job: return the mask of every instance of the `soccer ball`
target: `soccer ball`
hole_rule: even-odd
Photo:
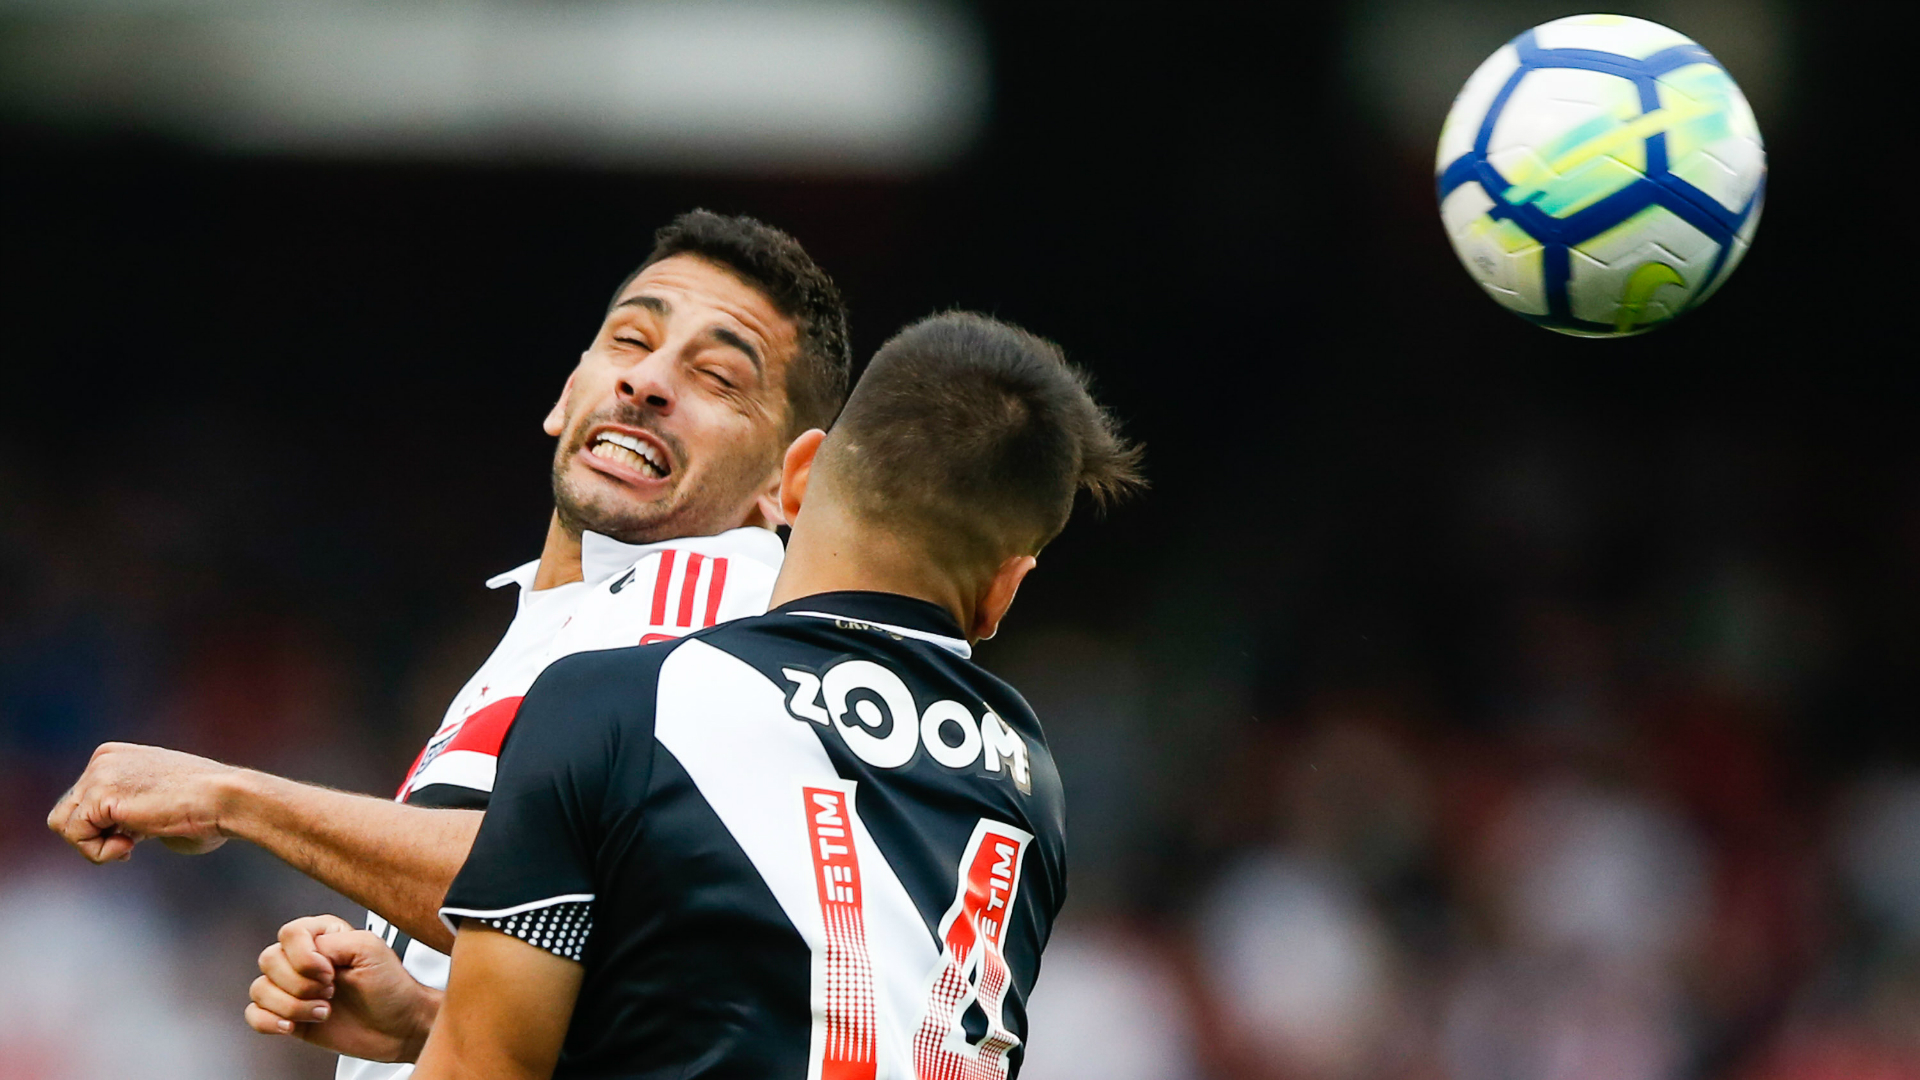
[[[1541,326],[1582,337],[1617,337],[1646,332],[1699,305],[1725,282],[1746,253],[1758,223],[1766,175],[1765,149],[1749,105],[1725,69],[1702,46],[1659,24],[1623,16],[1585,15],[1559,19],[1523,33],[1498,50],[1473,73],[1455,101],[1440,134],[1436,166],[1441,217],[1454,249],[1470,275],[1502,306]]]

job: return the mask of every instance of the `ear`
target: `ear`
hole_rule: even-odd
[[[574,374],[570,374],[558,399],[543,422],[543,429],[548,436],[559,437],[565,429],[567,406],[574,381]],[[583,362],[585,358],[584,352],[582,358]]]
[[[1037,565],[1037,559],[1030,555],[1012,556],[1003,562],[987,585],[975,609],[975,618],[971,633],[973,641],[989,639],[996,634],[1000,623],[1012,605],[1023,578]]]
[[[772,473],[754,500],[747,524],[759,524],[769,528],[792,524],[784,515],[780,497],[784,479],[784,470]]]
[[[754,500],[747,524],[771,528],[791,524],[782,507],[781,494],[786,472],[784,458],[781,467],[771,471],[769,476]]]
[[[790,525],[796,521],[806,494],[812,466],[827,432],[817,428],[808,430],[795,439],[786,452],[782,468],[778,498],[779,519]]]

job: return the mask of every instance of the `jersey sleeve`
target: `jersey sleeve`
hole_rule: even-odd
[[[592,931],[592,901],[582,900],[563,902],[502,917],[478,918],[473,920],[576,963],[583,963],[585,944]]]
[[[569,656],[553,663],[530,688],[501,750],[492,799],[467,861],[452,884],[440,910],[441,919],[456,932],[461,919],[475,919],[576,960],[585,941],[596,891],[596,855],[606,838],[608,822],[638,817],[623,812],[645,793],[651,762],[653,689],[660,650],[623,649]]]

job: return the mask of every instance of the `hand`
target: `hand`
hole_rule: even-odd
[[[337,916],[323,915],[293,920],[281,929],[278,941],[260,954],[261,977],[254,981],[244,1018],[253,1029],[263,1034],[292,1036],[331,1051],[370,1060],[392,1062],[415,1061],[437,1014],[442,993],[416,981],[403,968],[400,957],[376,934],[356,929]]]
[[[156,836],[175,851],[199,855],[217,847],[227,839],[220,826],[222,803],[241,770],[212,760],[162,748],[108,742],[97,749],[82,776],[50,812],[47,824],[95,864],[129,859],[135,843]]]

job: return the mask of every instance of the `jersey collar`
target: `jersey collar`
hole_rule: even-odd
[[[772,612],[799,617],[853,620],[903,637],[930,642],[964,659],[971,658],[972,648],[949,613],[933,603],[904,595],[874,591],[838,591],[802,597],[775,608]]]
[[[588,530],[582,534],[582,568],[584,582],[589,585],[599,584],[657,551],[668,548],[699,553],[705,556],[742,558],[761,563],[777,571],[784,560],[784,547],[776,532],[748,525],[711,536],[680,538],[646,544],[628,544]],[[487,588],[497,589],[512,583],[524,591],[531,589],[540,562],[536,559],[487,580]]]

